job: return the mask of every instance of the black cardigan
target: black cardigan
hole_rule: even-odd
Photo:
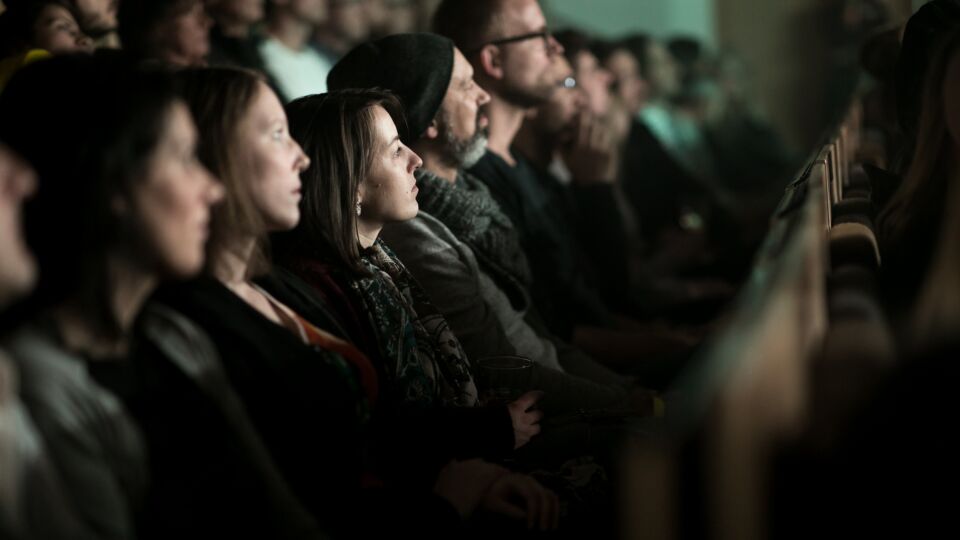
[[[304,345],[291,331],[271,322],[218,281],[207,277],[181,284],[165,286],[157,294],[157,300],[184,313],[204,329],[215,344],[229,378],[273,460],[300,501],[334,536],[370,536],[398,530],[430,537],[448,535],[460,525],[458,517],[450,505],[428,491],[375,488],[363,488],[365,449],[362,396],[355,377],[344,371],[345,362],[337,354]],[[318,302],[312,302],[304,285],[270,275],[262,281],[279,300],[319,327],[338,334],[338,326]]]
[[[514,441],[511,418],[505,407],[424,407],[405,403],[402,399],[403,391],[386,384],[384,359],[380,358],[376,344],[368,342],[374,335],[354,298],[344,291],[348,288],[332,268],[324,276],[313,273],[298,275],[278,267],[270,278],[259,280],[261,285],[277,298],[297,299],[297,303],[288,304],[317,325],[345,338],[367,354],[376,369],[381,382],[377,405],[373,411],[370,442],[371,464],[377,473],[387,482],[431,488],[438,472],[449,460],[476,458],[501,459],[512,452]]]

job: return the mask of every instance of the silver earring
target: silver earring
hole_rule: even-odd
[[[361,216],[362,210],[361,205],[362,204],[358,201],[355,208],[356,210],[356,214],[358,217]]]

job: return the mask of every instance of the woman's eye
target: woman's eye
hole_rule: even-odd
[[[394,157],[399,157],[401,153],[402,149],[399,145],[394,153]]]

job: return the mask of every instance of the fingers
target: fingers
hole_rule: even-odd
[[[522,493],[525,499],[527,508],[527,528],[530,530],[534,529],[537,525],[541,514],[542,502],[540,495],[535,485],[532,485],[528,478],[523,478],[522,487]]]
[[[487,501],[486,508],[490,511],[519,520],[525,520],[528,530],[537,529],[543,531],[555,529],[559,526],[560,508],[559,500],[555,493],[547,489],[534,479],[528,476],[520,474],[511,474],[501,478],[491,490],[490,496]]]
[[[539,391],[531,391],[524,394],[514,401],[511,405],[520,408],[521,411],[526,412],[538,402],[543,396],[545,392]]]
[[[512,502],[507,498],[497,498],[489,502],[487,509],[491,512],[503,515],[516,520],[524,520],[527,515],[526,509],[522,506]]]

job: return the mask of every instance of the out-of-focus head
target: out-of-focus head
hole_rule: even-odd
[[[366,4],[368,0],[329,0],[329,17],[324,29],[351,44],[359,44],[370,37],[372,29]],[[372,10],[376,12],[375,5]]]
[[[579,87],[587,94],[590,111],[596,116],[605,116],[609,112],[611,87],[614,78],[611,72],[601,65],[599,60],[591,49],[591,40],[587,35],[575,30],[567,30],[557,34],[556,38],[564,47],[564,53],[567,59],[573,67],[573,75]]]
[[[329,4],[330,0],[269,0],[269,13],[284,13],[315,26],[319,25],[327,21],[330,15],[330,8]]]
[[[118,8],[120,0],[70,0],[78,17],[78,22],[85,33],[96,38],[116,30]]]
[[[553,92],[554,86],[550,73],[553,56],[563,54],[563,47],[554,39],[547,26],[545,17],[536,0],[444,0],[438,8],[434,21],[434,31],[451,38],[472,64],[478,81],[488,92],[517,107],[532,108],[545,102]]]
[[[384,35],[388,35],[415,32],[419,26],[419,12],[416,0],[384,0],[386,15],[383,26],[379,31]]]
[[[121,2],[118,15],[118,32],[123,48],[137,58],[155,60],[178,66],[193,66],[204,65],[210,49],[209,32],[213,22],[206,12],[202,0],[142,0]]]
[[[928,62],[928,71],[920,100],[921,108],[911,162],[902,183],[878,218],[879,235],[891,244],[913,242],[917,223],[939,222],[957,209],[945,207],[945,200],[960,176],[960,165],[956,157],[960,148],[960,103],[957,97],[960,90],[960,31],[955,31]]]
[[[34,259],[27,248],[22,226],[22,210],[24,202],[36,189],[36,177],[31,168],[8,148],[0,143],[0,308],[5,307],[14,299],[27,293],[36,279],[36,267]]]
[[[227,21],[236,24],[252,25],[263,20],[265,13],[265,0],[206,0],[206,7],[209,14],[218,22]]]
[[[905,27],[899,56],[896,67],[896,87],[898,120],[905,133],[914,133],[917,127],[922,103],[921,98],[930,60],[934,53],[960,24],[960,0],[934,0],[925,4],[910,18]]]
[[[417,214],[415,183],[413,172],[421,163],[418,157],[399,140],[397,126],[404,123],[403,111],[398,99],[391,94],[376,90],[349,89],[300,98],[287,105],[293,135],[303,146],[312,164],[303,174],[304,196],[302,203],[303,219],[292,235],[284,235],[277,241],[278,252],[289,254],[322,252],[356,271],[361,271],[358,234],[364,220],[382,223],[410,219]]]
[[[956,158],[960,149],[960,37],[960,31],[955,31],[938,54],[931,59],[922,105],[917,143],[911,166],[903,184],[890,204],[895,211],[885,211],[882,217],[896,225],[904,213],[911,212],[919,219],[928,219],[932,216],[940,216],[942,221],[938,242],[924,288],[919,297],[914,316],[914,346],[936,346],[940,340],[955,340],[960,326],[960,213],[960,164]]]
[[[667,99],[674,97],[680,91],[681,85],[680,72],[674,59],[667,48],[660,41],[652,40],[648,43],[646,54],[647,54],[645,77],[649,82],[652,96]]]
[[[62,0],[34,0],[18,2],[0,15],[0,56],[18,54],[30,49],[43,49],[55,55],[78,52],[92,52],[93,48],[92,41],[80,28],[70,5]]]
[[[236,242],[252,238],[257,240],[258,249],[265,249],[264,240],[268,233],[292,229],[300,220],[299,205],[301,194],[300,172],[310,163],[301,148],[290,136],[285,112],[277,96],[256,73],[226,68],[188,69],[178,74],[184,96],[196,120],[200,135],[198,150],[200,159],[223,183],[226,193],[223,203],[216,208],[212,218],[211,238],[208,249],[212,263],[225,252],[236,248]],[[266,256],[261,250],[251,263],[251,272],[255,274],[266,270]]]
[[[625,46],[618,44],[611,44],[598,50],[604,67],[611,73],[613,80],[611,84],[611,93],[621,107],[632,114],[640,110],[647,102],[649,95],[649,87],[647,81],[642,76],[639,63],[635,55]]]
[[[534,114],[528,120],[540,136],[553,140],[558,144],[570,141],[576,134],[579,119],[582,113],[589,110],[589,98],[585,91],[576,84],[572,67],[565,57],[559,56],[554,59],[553,77],[556,82],[556,90],[546,103],[537,108]]]
[[[110,286],[108,268],[119,261],[156,277],[186,277],[202,268],[210,205],[219,198],[219,187],[194,157],[195,128],[185,106],[177,97],[170,77],[162,73],[135,71],[116,57],[80,57],[70,56],[34,63],[17,73],[0,98],[0,137],[36,169],[40,187],[26,209],[27,239],[39,262],[40,275],[35,304],[40,309],[78,298],[86,305],[110,310],[105,298]],[[113,315],[92,314],[109,325]]]

